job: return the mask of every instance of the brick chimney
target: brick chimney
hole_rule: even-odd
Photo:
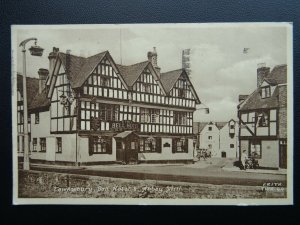
[[[268,76],[270,72],[270,67],[266,67],[266,64],[264,63],[260,63],[259,65],[258,63],[257,74],[257,87],[259,87],[262,83],[264,78]]]
[[[157,61],[157,56],[156,47],[153,47],[153,51],[151,52],[150,50],[147,55],[149,63],[150,62],[151,62],[157,73],[160,78],[160,72],[161,68],[159,66],[158,68]]]
[[[49,53],[48,60],[49,58],[49,73],[51,77],[54,68],[55,60],[59,51],[59,48],[53,47],[53,51]]]
[[[42,92],[45,87],[46,79],[49,73],[50,72],[46,69],[41,68],[38,70],[39,80],[39,94],[42,93]]]

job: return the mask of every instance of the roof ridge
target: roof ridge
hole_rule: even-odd
[[[177,71],[183,71],[183,69],[181,68],[179,69],[172,70],[165,72],[161,73],[161,75],[168,73],[174,72]]]
[[[106,51],[100,52],[98,53],[88,57],[85,58],[88,59],[89,59],[89,58],[97,56],[101,54],[108,53],[110,52],[108,50],[104,50]]]
[[[69,54],[70,56],[84,59],[87,59],[87,57],[80,56],[72,54]],[[67,55],[67,53],[62,52],[58,52],[58,54],[62,54]]]

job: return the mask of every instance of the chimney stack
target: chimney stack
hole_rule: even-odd
[[[58,54],[59,50],[59,48],[53,47],[53,51],[49,53],[48,60],[49,58],[49,73],[51,77],[54,68],[55,60]]]
[[[151,52],[150,50],[147,55],[149,63],[150,62],[151,62],[157,73],[160,78],[160,72],[161,68],[159,66],[158,68],[157,61],[157,56],[156,47],[153,47],[153,51]]]
[[[262,83],[265,77],[267,77],[270,73],[270,67],[266,67],[266,64],[264,63],[260,63],[259,65],[258,63],[257,74],[257,87],[259,87]]]
[[[42,92],[45,87],[46,79],[49,73],[50,72],[46,69],[41,68],[38,70],[39,80],[39,94],[42,93]]]

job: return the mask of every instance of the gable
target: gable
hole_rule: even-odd
[[[199,104],[201,103],[199,98],[188,76],[184,70],[181,70],[180,74],[177,78],[170,91],[170,95],[175,97],[191,99],[197,101],[195,102]],[[175,74],[173,79],[176,77]]]
[[[91,86],[104,87],[118,89],[127,89],[124,81],[120,75],[119,72],[112,61],[111,61],[109,57],[104,57],[95,67],[91,74],[89,75],[87,79],[84,83],[84,88],[86,88],[86,85]]]
[[[165,93],[161,84],[156,74],[151,66],[151,64],[148,64],[141,73],[137,79],[134,83],[132,88],[134,91],[141,92],[150,93],[155,94],[164,95]]]

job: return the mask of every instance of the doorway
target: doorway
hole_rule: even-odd
[[[124,164],[137,164],[138,162],[138,136],[132,131],[125,131],[118,134],[114,137],[116,141],[116,159],[118,162],[122,162]]]
[[[282,140],[281,142],[280,140],[279,151],[279,167],[283,169],[286,169],[287,167],[287,145],[286,140]]]

